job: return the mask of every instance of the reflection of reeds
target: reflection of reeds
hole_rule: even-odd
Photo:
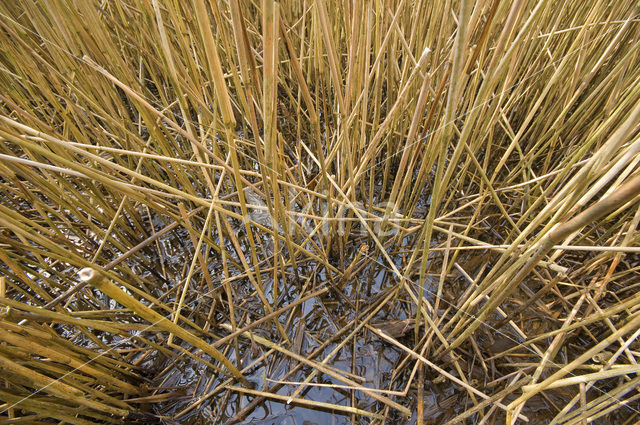
[[[267,399],[339,414],[356,424],[360,415],[379,424],[421,411],[417,423],[441,400],[440,421],[516,422],[520,419],[557,424],[632,423],[638,418],[639,284],[640,45],[637,2],[595,0],[588,4],[523,1],[383,2],[340,1],[264,2],[57,1],[44,4],[22,0],[0,3],[0,329],[0,417],[17,421],[101,422],[183,420],[206,406],[220,422],[230,411],[239,421]],[[199,364],[198,375],[184,386],[171,384],[177,370]],[[365,367],[376,367],[374,383],[360,376]],[[379,359],[361,353],[380,349]]]

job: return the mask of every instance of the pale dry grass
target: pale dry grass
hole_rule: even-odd
[[[603,421],[631,424],[638,419],[639,281],[640,40],[638,3],[630,0],[556,3],[551,1],[312,1],[260,2],[26,0],[0,3],[0,301],[4,307],[0,321],[1,409],[4,419],[74,423],[184,420],[206,406],[217,421],[227,420],[226,406],[244,396],[253,401],[232,413],[239,421],[268,398],[341,414],[347,421],[381,423],[412,415],[417,424],[429,417],[424,395],[440,381],[449,384],[460,403],[442,421],[575,424]],[[358,374],[357,350],[373,338],[399,357],[389,378],[377,387]],[[183,361],[207,366],[193,393],[164,384]],[[261,378],[257,389],[247,380],[261,364],[286,373]],[[345,398],[343,404],[307,398],[311,387]],[[348,372],[334,363],[341,355],[351,359]],[[326,324],[329,335],[312,328],[315,320]],[[180,399],[179,408],[166,409],[167,403]]]

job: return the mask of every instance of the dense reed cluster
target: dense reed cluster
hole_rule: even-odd
[[[0,423],[266,423],[561,424],[633,424],[640,420],[640,167],[640,5],[637,1],[465,0],[262,0],[19,0],[0,4]]]

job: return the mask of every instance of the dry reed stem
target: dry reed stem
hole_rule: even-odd
[[[552,423],[631,422],[640,407],[634,389],[638,331],[638,186],[640,94],[640,46],[636,2],[595,0],[588,6],[534,1],[453,0],[438,4],[422,0],[263,2],[152,1],[74,2],[63,0],[42,6],[23,1],[0,3],[0,299],[0,353],[12,366],[33,367],[40,380],[27,385],[22,368],[1,383],[0,395],[10,419],[110,423],[139,414],[125,399],[128,392],[162,416],[175,401],[174,421],[199,407],[210,409],[218,422],[241,392],[229,386],[261,358],[268,384],[245,408],[233,409],[231,421],[245,416],[284,385],[293,385],[291,396],[311,410],[323,407],[298,396],[318,375],[339,376],[359,384],[316,386],[321,397],[346,396],[351,407],[328,404],[347,421],[357,422],[361,414],[380,424],[417,409],[428,414],[427,381],[436,378],[423,359],[458,379],[445,382],[466,408],[442,419],[491,423],[500,420],[507,394],[519,395],[509,414],[537,420],[535,406],[543,398]],[[377,349],[394,364],[375,363],[380,380],[365,385],[355,376],[373,331],[405,323]],[[115,417],[91,407],[67,400],[56,410],[58,396],[37,391],[55,379],[118,413]],[[166,387],[180,366],[210,365],[189,384],[206,391],[178,401],[178,392]],[[79,269],[106,270],[113,299],[75,279]],[[172,329],[139,322],[139,313],[147,321],[173,314]],[[134,393],[144,371],[157,389]],[[202,353],[209,352],[233,378],[225,379]],[[612,356],[596,365],[583,353]],[[346,361],[352,372],[338,372],[335,361]],[[384,401],[361,408],[373,393]],[[262,354],[256,341],[272,344]],[[47,358],[28,357],[40,350]]]

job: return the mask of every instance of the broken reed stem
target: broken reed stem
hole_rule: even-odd
[[[423,356],[410,349],[395,339],[389,336],[383,332],[371,326],[367,325],[367,328],[381,338],[404,351],[412,357],[438,372],[442,376],[452,381],[484,399],[490,399],[490,397],[454,376]],[[496,405],[506,411],[508,410],[508,407],[497,401]],[[523,415],[518,415],[518,417],[528,423],[528,418]]]
[[[304,406],[310,408],[326,409],[332,411],[337,411],[349,414],[355,414],[369,417],[381,420],[384,418],[382,415],[370,412],[365,410],[352,407],[329,403],[309,400],[298,398],[289,399],[289,396],[262,391],[255,390],[232,386],[229,386],[228,389],[251,395],[264,397],[270,399],[278,400],[284,402]]]
[[[514,273],[512,278],[503,277],[505,283],[498,290],[501,295],[492,297],[479,315],[473,318],[471,324],[465,328],[461,335],[454,339],[450,346],[441,352],[443,356],[464,342],[487,318],[500,304],[506,297],[531,271],[550,250],[553,246],[566,237],[587,225],[596,221],[625,204],[640,194],[640,174],[619,187],[616,191],[605,198],[597,202],[567,222],[559,225],[549,233],[528,252],[532,252],[524,264],[520,265]]]
[[[149,245],[180,225],[179,221],[175,221],[146,239],[103,267],[104,272],[113,268],[145,247]],[[44,305],[44,308],[49,309],[54,307],[61,302],[66,300],[73,295],[88,285],[88,281],[81,281],[51,301]],[[203,209],[204,207],[201,206],[194,209],[187,216],[187,218],[193,216]]]
[[[379,291],[386,303],[369,307],[392,322],[410,316],[420,325],[409,349],[448,371],[442,352],[455,348],[456,378],[490,397],[459,413],[459,420],[496,421],[497,401],[524,383],[534,392],[541,372],[563,366],[549,363],[573,331],[580,328],[596,343],[604,341],[603,328],[615,334],[619,318],[636,314],[638,267],[620,267],[639,251],[632,199],[603,215],[595,213],[574,229],[564,220],[605,200],[637,172],[640,143],[635,132],[640,114],[640,78],[637,6],[633,0],[595,0],[587,7],[558,8],[551,2],[455,1],[442,7],[427,1],[217,2],[152,2],[135,9],[127,2],[78,2],[72,11],[57,1],[39,9],[22,1],[0,3],[3,62],[0,95],[0,273],[4,275],[2,329],[18,360],[27,346],[13,335],[35,332],[31,327],[52,323],[79,333],[58,354],[71,356],[73,343],[104,372],[111,366],[130,373],[159,353],[199,360],[192,350],[148,340],[132,331],[167,329],[131,322],[131,309],[90,311],[102,302],[92,290],[73,295],[87,284],[68,275],[87,265],[101,272],[117,265],[119,280],[135,298],[166,314],[170,306],[155,299],[179,298],[180,323],[197,340],[219,321],[230,323],[232,334],[211,344],[240,367],[247,355],[237,336],[265,323],[284,351],[267,351],[262,361],[272,365],[290,364],[289,351],[305,357],[303,341],[318,341],[322,334],[310,324],[324,318],[355,347],[347,353],[342,340],[328,337],[321,369],[338,373],[331,363],[346,353],[357,371],[356,349],[372,316],[360,314],[357,306],[371,302],[369,291]],[[633,395],[614,406],[591,382],[562,389],[576,394],[553,421],[581,424],[635,400]],[[500,338],[522,337],[522,344],[499,355],[483,346],[481,322],[496,312],[508,311],[504,319],[541,317],[546,326],[526,334],[513,325],[493,331]],[[195,294],[194,287],[174,288],[186,276],[208,283],[211,305],[187,310],[182,301]],[[513,363],[514,350],[525,347],[556,334],[557,342],[536,361]],[[632,335],[619,340],[611,370],[637,362]],[[195,253],[188,273],[169,263],[186,252],[171,245],[187,231]],[[278,316],[303,302],[325,304],[330,298],[331,307],[280,323]],[[96,384],[79,383],[77,389],[105,399],[132,388],[102,379],[109,395]],[[90,356],[114,348],[101,331],[134,339],[139,347],[111,350],[112,356]],[[477,358],[496,375],[490,385],[471,384]],[[295,400],[320,369],[301,361],[307,372],[296,378]],[[56,411],[51,405],[33,396],[21,406],[43,416]],[[399,405],[408,406],[417,361],[403,393],[383,392]],[[406,355],[383,385],[396,386],[414,357]],[[230,381],[215,388],[217,413],[234,392],[225,390]],[[59,421],[87,423],[62,405],[55,417]],[[9,383],[0,398],[13,402],[22,391]],[[453,265],[474,284],[467,287],[450,272]],[[246,414],[268,395],[256,397],[236,414]],[[147,236],[166,221],[175,232]],[[338,285],[339,297],[326,297],[327,281]],[[141,250],[154,240],[161,267],[156,267],[153,249]],[[261,206],[252,205],[244,190],[262,198]],[[260,224],[249,217],[255,211],[270,216]],[[627,383],[621,383],[609,394],[623,397]],[[107,415],[93,412],[85,417],[109,422]],[[352,407],[361,404],[360,394],[352,390]],[[388,404],[371,414],[388,416]],[[164,382],[171,368],[152,378]],[[221,293],[210,272],[220,274]],[[182,204],[193,219],[184,221]]]
[[[78,274],[79,278],[83,281],[88,283],[115,300],[122,305],[130,309],[154,326],[164,330],[173,334],[190,344],[206,353],[226,367],[232,376],[236,378],[245,385],[250,385],[248,381],[234,365],[221,353],[203,340],[177,325],[166,318],[127,294],[93,268],[83,268]]]
[[[307,365],[316,371],[326,374],[340,381],[357,388],[364,393],[373,398],[395,409],[407,417],[411,416],[410,410],[386,397],[377,393],[364,388],[348,377],[344,376],[323,364],[318,362],[308,360],[304,357],[288,350],[273,342],[250,331],[244,331],[241,335],[247,338],[252,339],[268,348],[278,351],[298,361]],[[290,401],[294,400],[296,396],[285,396],[285,400]],[[231,326],[227,324],[221,324],[221,327],[231,330]]]

